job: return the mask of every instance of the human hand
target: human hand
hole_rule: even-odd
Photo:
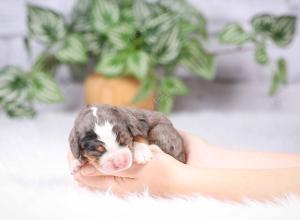
[[[125,195],[129,193],[143,192],[147,186],[151,194],[163,196],[180,193],[185,184],[185,181],[189,172],[188,171],[190,167],[200,167],[205,166],[203,162],[205,155],[205,149],[210,146],[204,141],[193,135],[183,131],[179,131],[183,138],[187,156],[187,165],[183,164],[162,151],[161,149],[154,145],[150,145],[150,148],[153,153],[153,159],[144,165],[134,164],[128,170],[116,173],[115,176],[104,174],[95,169],[92,165],[88,164],[82,167],[80,171],[74,175],[74,179],[81,184],[88,187],[103,190],[111,189],[115,193],[119,195]],[[68,157],[69,164],[72,164],[74,159],[72,154],[69,150]]]
[[[197,136],[182,130],[178,130],[178,131],[183,139],[185,151],[186,152],[187,164],[188,165],[195,167],[202,168],[207,167],[209,166],[209,162],[212,158],[212,151],[216,148]]]
[[[149,145],[150,149],[153,154],[153,159],[144,165],[134,164],[127,170],[115,173],[114,176],[105,174],[95,169],[95,167],[89,164],[84,165],[74,176],[74,179],[81,184],[90,188],[99,189],[104,191],[109,189],[116,194],[120,196],[126,195],[129,193],[141,193],[148,187],[150,194],[164,196],[175,194],[179,191],[180,183],[182,179],[182,174],[184,174],[185,165],[175,159],[162,151],[161,149],[154,145]],[[70,167],[74,159],[74,157],[69,149],[68,156],[68,160]]]

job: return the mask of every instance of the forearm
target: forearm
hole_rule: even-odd
[[[300,167],[300,154],[278,153],[265,152],[251,151],[247,151],[228,149],[207,145],[205,148],[205,158],[203,158],[205,167],[214,168],[230,168],[253,169],[281,168]]]
[[[278,169],[254,170],[232,169],[208,169],[190,168],[182,173],[182,177],[185,181],[179,184],[178,193],[183,194],[196,194],[198,193],[202,195],[214,197],[218,199],[223,199],[239,201],[245,197],[259,200],[267,200],[278,196],[282,196],[290,193],[299,194],[300,196],[300,168]]]

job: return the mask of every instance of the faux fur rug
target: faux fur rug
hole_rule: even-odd
[[[262,203],[246,200],[242,205],[230,202],[221,202],[211,198],[197,197],[164,199],[154,198],[147,195],[133,195],[124,200],[120,199],[109,193],[93,192],[78,186],[70,176],[66,161],[67,137],[75,115],[67,113],[44,113],[34,120],[11,120],[0,114],[0,219],[6,220],[27,219],[33,220],[38,219],[131,219],[222,219],[271,219],[300,220],[300,198],[294,196],[278,199],[277,202]],[[225,115],[214,113],[202,113],[201,115],[193,114],[174,115],[171,117],[177,127],[202,134],[211,141],[223,143],[227,145],[238,145],[246,143],[257,148],[261,144],[268,144],[276,150],[282,150],[275,144],[283,142],[289,151],[298,151],[297,145],[299,138],[295,131],[299,129],[299,122],[297,118],[283,120],[280,116],[268,116],[271,124],[281,125],[280,129],[286,129],[285,133],[280,133],[277,143],[268,140],[268,135],[264,136],[255,135],[247,130],[241,131],[242,125],[246,123],[263,130],[268,130],[269,134],[276,134],[275,128],[271,130],[267,129],[266,120],[260,120],[255,116],[241,114]],[[249,135],[256,140],[249,143]],[[220,123],[227,123],[225,127],[220,127]],[[188,123],[188,121],[196,121],[199,123]],[[200,131],[197,127],[201,127]]]

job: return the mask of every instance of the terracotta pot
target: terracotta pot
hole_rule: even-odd
[[[101,103],[104,104],[108,104],[118,106],[128,106],[132,107],[149,109],[153,110],[155,106],[155,100],[154,95],[151,95],[147,98],[141,102],[133,104],[131,103],[133,99],[136,95],[139,89],[140,84],[139,81],[132,77],[120,77],[108,78],[102,75],[97,73],[93,73],[88,75],[85,80],[84,84],[85,100],[87,104],[97,104]]]

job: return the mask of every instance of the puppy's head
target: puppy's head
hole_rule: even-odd
[[[115,107],[101,105],[96,107],[88,107],[80,113],[76,121],[70,136],[70,145],[74,157],[82,160],[86,160],[102,172],[107,173],[112,173],[127,169],[132,165],[133,158],[132,157],[132,153],[130,149],[133,143],[133,137],[132,130],[135,126],[128,122],[128,116]]]

